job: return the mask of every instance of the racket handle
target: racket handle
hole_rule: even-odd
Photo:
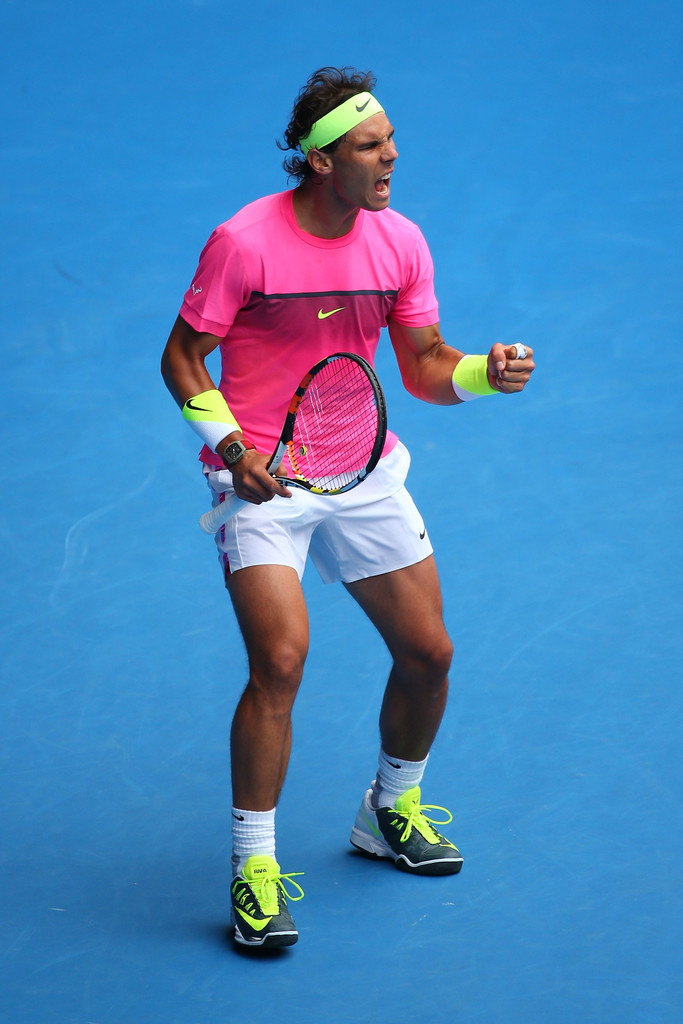
[[[199,524],[202,530],[206,533],[212,535],[216,534],[221,527],[247,503],[233,494],[230,498],[218,504],[200,517]]]

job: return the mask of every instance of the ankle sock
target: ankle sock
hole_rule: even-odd
[[[423,761],[415,762],[389,756],[381,749],[379,755],[379,760],[377,776],[372,788],[373,792],[372,802],[375,807],[394,807],[397,798],[414,787],[420,785],[428,759],[429,754]]]
[[[248,858],[255,854],[266,854],[275,857],[275,808],[268,811],[258,811],[246,810],[232,807],[232,864],[233,876],[239,874]]]

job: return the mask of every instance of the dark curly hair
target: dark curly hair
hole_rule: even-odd
[[[284,133],[284,142],[277,142],[278,148],[284,151],[291,150],[300,151],[299,140],[307,135],[316,121],[349,98],[360,93],[373,90],[377,78],[370,72],[363,72],[351,67],[338,68],[323,67],[312,74],[297,96],[290,121]],[[295,179],[300,183],[314,174],[305,158],[296,153],[284,159],[283,165],[290,179]],[[332,154],[343,136],[320,150]]]

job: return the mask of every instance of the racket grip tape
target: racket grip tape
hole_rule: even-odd
[[[200,517],[199,524],[202,530],[206,533],[212,535],[216,534],[221,527],[247,503],[233,494],[231,497],[215,506]]]

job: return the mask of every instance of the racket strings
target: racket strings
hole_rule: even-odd
[[[316,486],[332,489],[344,486],[359,476],[367,465],[373,452],[377,435],[379,415],[373,386],[362,367],[353,360],[338,358],[325,365],[311,380],[302,399],[297,413],[290,453],[290,460],[295,473]]]

